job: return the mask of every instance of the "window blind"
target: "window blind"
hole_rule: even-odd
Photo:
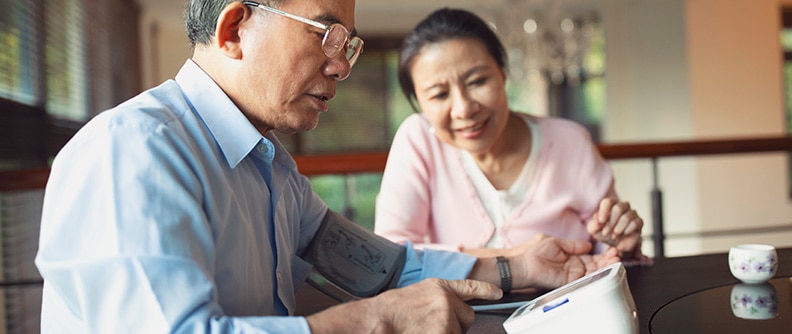
[[[39,1],[24,2],[15,0],[0,0],[0,6],[5,12],[0,18],[0,42],[3,46],[0,50],[0,97],[30,105],[36,104],[40,98],[40,85],[43,83],[41,73],[40,49],[42,32],[37,17],[40,8]]]
[[[0,234],[0,248],[2,256],[2,281],[8,283],[16,283],[26,281],[37,281],[41,278],[33,262],[38,244],[39,226],[44,190],[0,192],[0,223],[2,227]],[[13,285],[0,287],[4,301],[5,310],[4,315],[5,333],[38,333],[40,329],[40,313],[42,293],[42,287],[39,283],[31,285]]]

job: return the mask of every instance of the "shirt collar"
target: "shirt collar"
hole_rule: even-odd
[[[208,74],[192,61],[188,59],[176,76],[176,81],[180,86],[196,113],[204,122],[219,146],[221,151],[231,168],[235,168],[262,140],[269,141],[269,139],[263,137],[238,108]]]

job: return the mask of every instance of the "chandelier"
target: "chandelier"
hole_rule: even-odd
[[[503,0],[501,5],[495,5],[479,11],[500,37],[509,58],[508,70],[511,78],[518,81],[543,82],[550,85],[566,84],[572,86],[576,85],[587,75],[598,75],[604,73],[604,56],[597,59],[588,56],[595,41],[602,42],[602,34],[595,10],[571,6],[563,7],[559,0]]]

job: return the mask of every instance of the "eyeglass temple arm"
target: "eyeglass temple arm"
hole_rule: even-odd
[[[249,1],[243,1],[242,3],[245,5],[257,7],[276,14],[280,15],[302,22],[313,26],[318,28],[328,30],[329,26],[309,19],[292,14],[282,11],[281,10],[263,5],[257,2]]]

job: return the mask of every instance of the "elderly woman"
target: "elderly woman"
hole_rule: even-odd
[[[584,128],[569,120],[533,116],[511,110],[507,103],[505,67],[507,63],[503,45],[485,22],[471,12],[447,8],[436,11],[420,22],[406,38],[401,49],[398,72],[401,87],[411,104],[420,106],[420,112],[409,116],[401,125],[394,138],[377,200],[375,232],[397,242],[411,242],[422,247],[458,250],[483,257],[506,255],[525,248],[535,239],[547,235],[561,238],[597,241],[595,251],[599,252],[608,247],[616,247],[624,260],[646,259],[641,252],[641,232],[643,221],[627,202],[619,201],[615,191],[612,170],[601,156]]]

